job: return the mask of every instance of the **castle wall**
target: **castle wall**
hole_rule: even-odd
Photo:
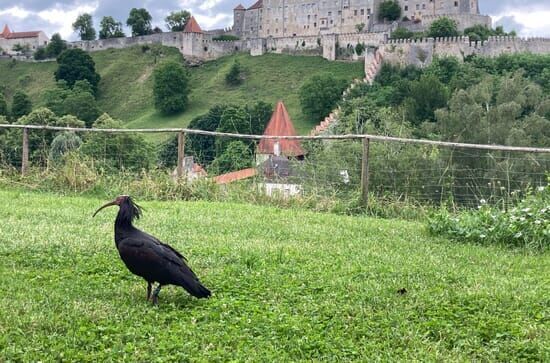
[[[458,30],[463,31],[467,28],[476,25],[482,25],[491,28],[492,24],[492,20],[489,16],[476,14],[441,14],[439,15],[426,15],[422,16],[422,24],[423,28],[428,29],[434,21],[444,16],[456,21]]]
[[[500,36],[498,37],[490,37],[486,42],[470,42],[469,37],[433,38],[429,38],[418,40],[390,40],[379,48],[383,55],[385,61],[392,64],[404,66],[411,65],[422,67],[429,65],[435,56],[441,57],[450,56],[454,56],[463,61],[465,56],[475,55],[487,57],[495,57],[504,54],[522,53],[545,54],[550,54],[550,38],[535,38],[525,39],[507,36]]]

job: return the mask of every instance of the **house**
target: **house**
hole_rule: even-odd
[[[186,178],[188,182],[192,182],[198,179],[204,178],[208,175],[205,169],[200,165],[194,162],[194,156],[187,156],[189,157],[184,157],[183,162],[183,172],[184,178]],[[178,175],[177,168],[172,172],[172,178],[177,179]]]
[[[2,32],[0,34],[0,48],[2,49],[2,53],[10,55],[15,55],[23,53],[34,53],[39,48],[47,46],[49,39],[46,34],[42,31],[12,32],[8,25],[5,25]]]

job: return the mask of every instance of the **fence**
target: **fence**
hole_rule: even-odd
[[[123,135],[154,134],[178,135],[174,145],[176,176],[180,178],[186,176],[185,161],[186,146],[199,163],[207,161],[205,167],[211,176],[235,169],[257,170],[245,176],[255,175],[255,184],[263,187],[267,193],[279,192],[285,194],[336,196],[346,198],[357,194],[363,203],[368,203],[369,195],[379,199],[390,198],[395,200],[437,204],[448,201],[468,206],[477,205],[480,200],[509,202],[529,189],[546,185],[550,168],[550,148],[483,145],[400,138],[376,135],[280,136],[246,135],[177,128],[169,129],[95,129],[12,124],[0,126],[0,133],[10,133],[11,146],[4,145],[4,153],[12,156],[5,164],[20,167],[21,173],[26,174],[30,167],[49,167],[48,157],[54,135],[67,132],[82,135],[82,150],[90,149],[89,140],[97,141],[89,154],[99,165],[101,160],[112,160],[121,169],[136,161],[135,154],[128,160],[122,153],[144,153],[147,143],[134,146],[135,140],[126,139]],[[263,139],[299,141],[306,151],[303,157],[287,158],[283,155],[254,155],[258,141]],[[195,145],[198,139],[203,146],[207,140],[212,147],[226,150],[231,141],[242,140],[241,148],[234,147],[238,155],[230,154],[213,161],[202,155]],[[219,182],[240,178],[238,173],[226,179],[216,178]]]

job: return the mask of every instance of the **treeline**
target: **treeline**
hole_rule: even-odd
[[[519,54],[489,58],[469,57],[463,63],[452,57],[436,59],[430,66],[423,69],[410,66],[403,68],[385,64],[373,85],[357,86],[341,105],[340,119],[333,132],[342,134],[361,133],[456,142],[524,146],[550,147],[550,56]],[[531,155],[516,153],[453,149],[424,146],[411,146],[395,143],[375,143],[371,152],[371,184],[376,192],[414,196],[440,201],[449,198],[465,201],[498,195],[508,198],[514,191],[525,190],[527,186],[546,184],[545,171],[550,170],[550,154]],[[361,145],[343,147],[332,142],[318,149],[314,158],[343,160],[342,169],[360,170]]]

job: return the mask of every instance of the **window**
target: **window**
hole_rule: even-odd
[[[455,1],[454,4],[455,7],[458,7],[458,1]]]
[[[416,10],[419,10],[420,8],[420,4],[416,4]]]
[[[369,14],[371,14],[371,10],[369,7],[367,10],[367,14],[371,15]]]
[[[364,15],[364,9],[359,10],[361,11],[361,15]]]
[[[341,15],[342,13],[342,12],[340,9],[338,12],[338,15]]]
[[[426,9],[426,5],[424,4],[422,4],[422,9]]]
[[[354,16],[357,16],[358,15],[358,11],[356,10],[354,10]]]
[[[317,27],[317,23],[315,21],[313,25],[315,27]]]
[[[328,16],[332,16],[332,12],[329,11],[328,14]]]
[[[404,8],[405,11],[408,11],[408,5],[405,5]]]

